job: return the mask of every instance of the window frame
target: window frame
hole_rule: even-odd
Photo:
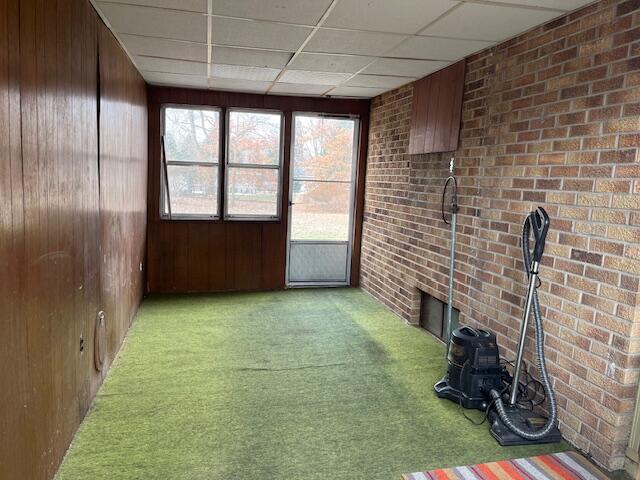
[[[356,239],[356,215],[358,207],[357,203],[360,178],[365,173],[360,171],[360,165],[362,150],[361,137],[363,124],[361,115],[352,114],[329,113],[309,111],[292,111],[291,116],[291,126],[289,174],[288,197],[289,205],[287,223],[286,261],[285,280],[286,287],[325,286],[351,286],[352,264]],[[354,121],[353,157],[351,179],[351,196],[349,204],[350,213],[348,239],[335,241],[331,240],[296,240],[292,238],[293,229],[294,201],[295,139],[296,117],[309,117],[341,119],[349,119]],[[347,244],[346,282],[290,281],[290,266],[291,244],[315,244],[319,245],[328,244]]]
[[[223,158],[224,150],[222,142],[224,139],[225,121],[223,108],[219,107],[204,105],[174,104],[169,103],[161,105],[160,114],[160,133],[161,139],[165,137],[166,129],[166,109],[201,110],[213,111],[218,112],[219,118],[219,139],[218,158],[217,163],[192,161],[190,162],[174,162],[170,163],[167,159],[167,167],[171,165],[186,166],[196,166],[217,167],[217,198],[216,211],[214,215],[206,214],[177,214],[165,209],[168,196],[168,179],[165,179],[165,168],[163,159],[162,145],[160,148],[160,173],[159,177],[160,185],[159,208],[160,220],[206,220],[213,221],[220,220],[221,216],[222,186],[221,180],[223,164],[225,159]]]
[[[291,118],[290,160],[289,165],[290,172],[288,189],[289,195],[289,205],[287,223],[287,257],[289,254],[289,245],[291,242],[304,243],[345,243],[349,244],[349,255],[352,255],[352,250],[355,239],[355,233],[357,202],[358,183],[361,172],[359,172],[360,150],[361,146],[360,141],[362,124],[361,117],[356,114],[339,114],[318,112],[300,111],[293,111]],[[351,169],[351,178],[350,182],[330,180],[326,182],[345,183],[349,183],[351,187],[349,206],[350,210],[349,229],[347,240],[320,240],[320,241],[296,239],[292,238],[293,230],[292,232],[293,225],[292,218],[294,211],[294,181],[319,181],[311,179],[296,178],[294,174],[295,164],[295,133],[296,117],[308,117],[350,120],[354,121],[353,159]],[[346,276],[350,278],[350,269],[350,265]]]
[[[285,115],[283,111],[274,109],[234,107],[227,107],[225,112],[224,153],[224,184],[223,219],[226,221],[277,222],[281,220],[282,212],[283,180],[284,148],[285,120]],[[230,163],[228,154],[229,150],[230,124],[229,117],[232,112],[247,112],[277,114],[280,118],[280,131],[278,163],[274,165],[238,163]],[[278,174],[277,183],[277,209],[275,215],[237,214],[228,214],[228,189],[229,185],[228,174],[230,167],[235,168],[258,169],[267,170],[276,170]]]

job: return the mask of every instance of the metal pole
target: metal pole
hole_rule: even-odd
[[[444,334],[444,339],[446,343],[445,354],[448,356],[449,347],[452,330],[452,322],[454,283],[455,259],[456,240],[457,214],[458,209],[457,198],[457,187],[454,174],[455,162],[454,156],[450,161],[449,169],[450,173],[454,180],[452,201],[451,208],[451,231],[450,248],[449,271],[448,298],[447,310],[446,327]]]
[[[512,383],[509,401],[510,405],[515,405],[517,401],[519,378],[521,374],[522,358],[524,353],[524,349],[529,318],[530,317],[539,269],[539,262],[533,260],[531,268],[531,272],[529,279],[528,291],[523,319],[521,323],[520,333],[514,370],[513,382]]]
[[[453,211],[451,221],[451,241],[449,265],[449,275],[447,317],[445,339],[447,345],[446,349],[448,355],[449,344],[452,326],[452,313],[453,309],[452,305],[453,301],[454,283],[455,258],[456,238],[457,213]]]

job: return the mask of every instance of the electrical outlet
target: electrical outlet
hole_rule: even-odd
[[[139,265],[139,271],[142,272],[143,270],[143,262],[140,262]]]

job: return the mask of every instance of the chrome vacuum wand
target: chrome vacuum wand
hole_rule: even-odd
[[[445,216],[444,207],[446,194],[449,183],[452,183],[452,194],[450,211],[451,215],[450,230],[451,234],[450,247],[449,272],[448,297],[446,324],[444,335],[444,340],[446,344],[446,350],[445,354],[448,355],[451,334],[452,332],[452,324],[454,280],[455,260],[456,236],[458,206],[457,191],[457,181],[454,175],[455,163],[454,157],[451,157],[449,168],[450,175],[446,180],[442,197],[442,217],[445,223],[449,224]]]
[[[539,272],[539,266],[543,255],[550,222],[548,214],[541,206],[535,211],[530,213],[526,220],[524,229],[527,239],[523,238],[523,253],[529,253],[529,248],[528,244],[529,236],[529,230],[533,233],[534,239],[534,249],[531,256],[524,255],[525,268],[528,268],[528,276],[529,280],[525,308],[521,325],[518,345],[514,369],[514,374],[509,399],[509,404],[514,407],[517,403],[519,383],[522,367],[526,336],[529,320],[535,298]],[[525,264],[530,261],[529,265]]]
[[[530,267],[530,271],[528,289],[524,314],[521,324],[519,340],[517,350],[513,379],[509,399],[509,404],[515,406],[517,402],[519,380],[521,375],[523,361],[522,360],[525,346],[526,334],[532,307],[534,294],[537,286],[539,271],[539,262],[534,259]]]

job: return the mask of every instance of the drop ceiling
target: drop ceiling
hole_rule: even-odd
[[[370,98],[436,71],[458,60],[591,2],[586,0],[229,0],[94,0],[94,4],[149,84],[273,94]]]

